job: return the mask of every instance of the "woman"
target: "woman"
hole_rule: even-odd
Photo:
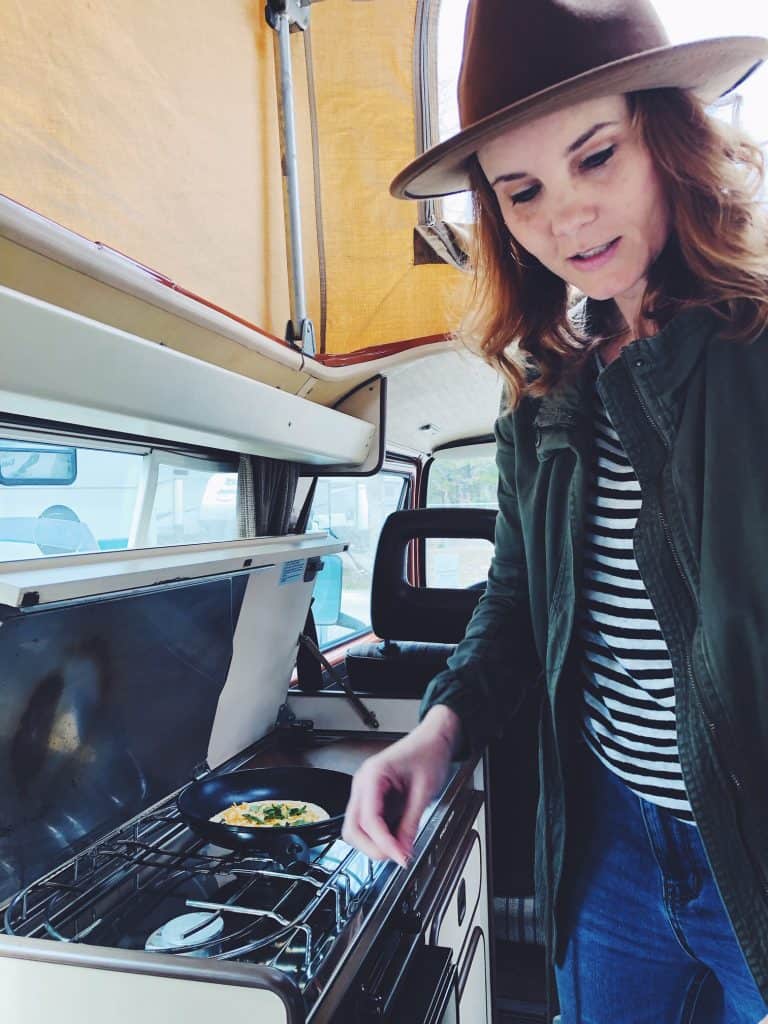
[[[768,429],[768,228],[756,197],[763,170],[760,151],[743,136],[706,115],[704,103],[731,89],[768,56],[765,39],[723,39],[670,47],[650,4],[642,0],[470,0],[459,92],[462,132],[411,163],[392,184],[394,194],[414,198],[473,188],[476,200],[475,300],[464,331],[506,378],[508,408],[496,423],[499,502],[495,551],[487,587],[462,643],[424,696],[419,727],[362,766],[354,782],[343,836],[371,856],[406,863],[424,808],[444,779],[450,759],[478,751],[515,711],[528,684],[542,689],[541,794],[537,832],[537,879],[565,1024],[578,1022],[757,1021],[766,1014],[768,995],[768,644],[768,580],[760,570],[768,556],[768,480],[761,451]],[[392,835],[381,811],[392,788],[406,798],[403,817]],[[533,646],[542,670],[534,682],[517,672]]]

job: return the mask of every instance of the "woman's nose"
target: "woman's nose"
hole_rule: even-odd
[[[579,236],[583,233],[583,229],[594,223],[597,218],[597,211],[594,204],[586,202],[578,196],[572,196],[561,202],[553,212],[551,220],[551,228],[553,236],[560,239]]]

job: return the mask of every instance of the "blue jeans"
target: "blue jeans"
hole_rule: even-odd
[[[768,1012],[740,950],[713,879],[697,829],[651,803],[639,798],[584,747],[578,776],[584,828],[578,828],[584,837],[569,870],[568,896],[560,918],[566,939],[562,963],[555,968],[563,1024],[757,1024]]]

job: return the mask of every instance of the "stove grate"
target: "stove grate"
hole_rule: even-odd
[[[7,934],[82,943],[142,949],[150,934],[157,943],[157,932],[177,935],[182,945],[161,947],[162,952],[264,963],[292,974],[299,984],[312,977],[313,969],[366,898],[381,867],[339,840],[329,840],[291,863],[279,864],[270,856],[227,851],[214,847],[192,833],[177,814],[175,795],[19,892],[5,909],[4,926]],[[164,932],[162,926],[181,915],[194,923]]]

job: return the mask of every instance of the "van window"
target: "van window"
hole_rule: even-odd
[[[442,506],[498,509],[497,492],[498,473],[492,452],[464,454],[458,448],[441,454],[430,463],[427,480],[426,503],[428,507]],[[488,541],[480,539],[430,538],[425,543],[425,585],[431,587],[464,588],[482,584],[486,579],[494,547]]]
[[[326,530],[331,536],[349,543],[349,548],[339,556],[325,556],[323,569],[316,580],[313,606],[320,648],[327,648],[369,631],[371,620],[370,604],[372,573],[378,539],[384,521],[390,513],[402,507],[407,493],[408,476],[391,471],[383,471],[371,477],[328,477],[318,479],[309,520],[309,530]]]
[[[490,451],[482,454],[462,454],[460,447],[442,453],[429,464],[426,501],[427,506],[498,508],[497,492],[498,478],[494,453]]]
[[[441,141],[459,132],[459,116],[457,102],[457,86],[461,60],[464,29],[468,0],[439,0],[439,15],[437,21],[437,115],[438,137],[434,142]],[[441,219],[451,223],[469,224],[474,218],[470,193],[460,193],[441,198]]]
[[[193,460],[182,458],[171,462],[160,462],[158,466],[157,485],[144,545],[149,547],[232,539],[238,536],[236,510],[237,472],[217,470],[211,465],[196,465]]]
[[[44,439],[34,433],[0,438],[0,562],[45,556],[234,539],[237,535],[235,464],[131,446],[122,450]]]

